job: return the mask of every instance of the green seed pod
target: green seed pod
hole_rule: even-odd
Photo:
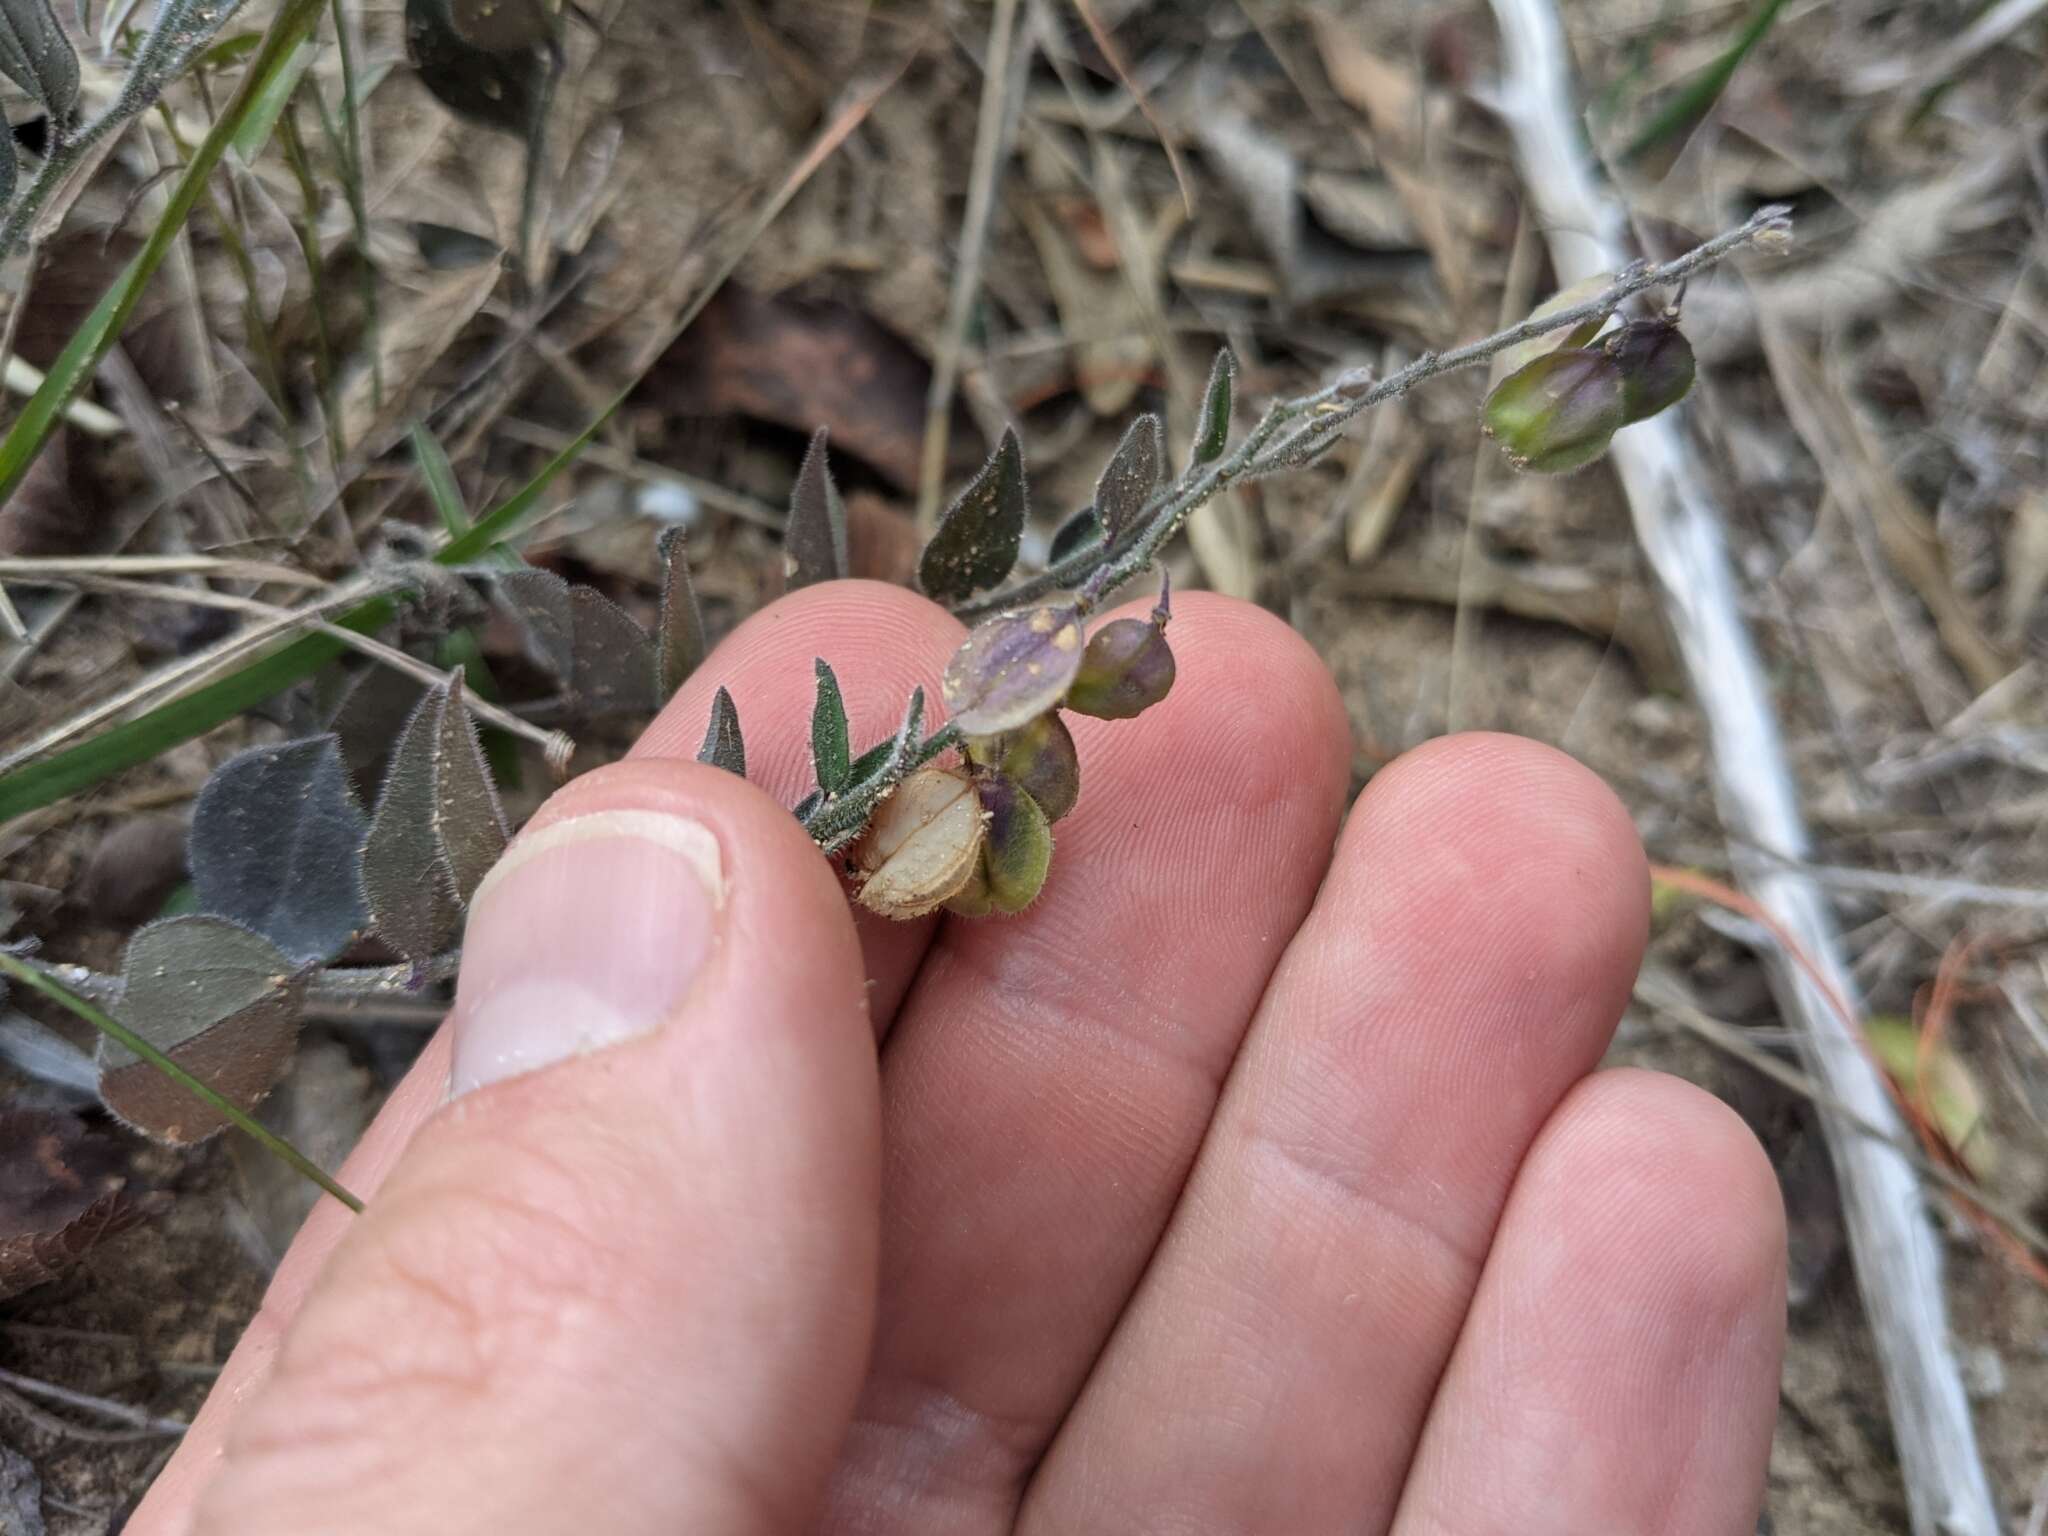
[[[1170,619],[1170,587],[1163,580],[1160,598],[1149,620],[1123,619],[1104,626],[1090,639],[1066,700],[1066,706],[1078,713],[1104,719],[1131,719],[1165,698],[1175,682],[1176,664],[1163,632]]]
[[[1010,915],[1024,910],[1039,895],[1049,870],[1053,841],[1047,816],[1030,794],[1006,775],[994,774],[981,779],[976,786],[987,824],[978,866],[966,885],[946,902],[947,910],[963,916]]]
[[[1594,461],[1606,451],[1614,432],[1627,422],[1620,365],[1603,347],[1548,353],[1506,377],[1489,395],[1482,410],[1482,426],[1516,468],[1543,473],[1568,473]]]
[[[1037,802],[1049,821],[1058,821],[1072,810],[1079,793],[1079,761],[1072,735],[1056,712],[1049,711],[1017,729],[994,737],[970,738],[965,747],[971,761],[1015,780]]]
[[[1620,369],[1625,422],[1633,423],[1653,417],[1681,400],[1693,385],[1696,369],[1693,351],[1672,317],[1630,322],[1604,341],[1604,349]]]

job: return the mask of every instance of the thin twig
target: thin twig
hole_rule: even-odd
[[[1500,332],[1446,351],[1426,353],[1381,381],[1368,369],[1349,370],[1309,394],[1275,402],[1233,453],[1183,477],[1156,499],[1130,535],[1112,550],[1097,546],[1077,553],[1038,576],[954,607],[955,616],[970,620],[1008,609],[1058,591],[1099,584],[1106,593],[1143,571],[1194,509],[1230,485],[1302,467],[1325,451],[1349,422],[1371,407],[1405,396],[1416,386],[1439,375],[1477,365],[1520,343],[1610,314],[1639,293],[1676,285],[1743,250],[1780,243],[1790,234],[1789,209],[1775,205],[1758,210],[1748,221],[1663,264],[1638,264],[1622,272],[1608,288],[1583,304],[1531,318]]]
[[[21,1393],[101,1415],[114,1421],[151,1434],[183,1435],[189,1426],[182,1421],[159,1417],[117,1401],[81,1392],[0,1368],[0,1383]]]
[[[978,294],[999,168],[1011,138],[1021,70],[1012,63],[1019,0],[997,0],[992,18],[969,185],[946,324],[938,339],[927,401],[916,516],[919,529],[928,534],[936,524],[961,353]],[[1020,58],[1028,61],[1029,47]]]
[[[1716,797],[1742,887],[1792,938],[1820,975],[1812,979],[1784,954],[1766,955],[1769,981],[1810,1073],[1855,1114],[1897,1140],[1901,1121],[1885,1080],[1830,996],[1853,1001],[1855,990],[1822,889],[1801,873],[1756,859],[1747,850],[1763,846],[1794,862],[1805,858],[1810,841],[1763,668],[1747,626],[1719,510],[1708,496],[1706,475],[1677,424],[1660,417],[1617,434],[1611,452],[1647,562],[1654,574],[1712,744]],[[1863,1304],[1886,1388],[1912,1527],[1917,1536],[1996,1536],[2000,1528],[1949,1331],[1940,1250],[1913,1165],[1824,1106],[1819,1117],[1835,1165]],[[1567,45],[1553,0],[1491,0],[1501,34],[1504,75],[1495,105],[1513,139],[1522,176],[1547,238],[1561,285],[1613,267],[1626,245],[1627,221],[1587,164]]]

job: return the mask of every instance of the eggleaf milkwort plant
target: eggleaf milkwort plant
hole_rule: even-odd
[[[1209,373],[1184,466],[1170,474],[1164,423],[1149,414],[1133,422],[1098,477],[1093,503],[1060,525],[1043,570],[1018,572],[1030,507],[1024,447],[1011,430],[943,515],[918,567],[920,586],[973,626],[937,683],[949,718],[927,731],[925,690],[914,689],[888,738],[860,750],[833,664],[817,659],[810,740],[815,786],[793,812],[822,852],[839,857],[865,908],[895,918],[1016,914],[1038,898],[1054,861],[1056,824],[1076,807],[1084,775],[1066,715],[1127,721],[1169,696],[1176,680],[1167,582],[1149,614],[1090,626],[1108,597],[1147,571],[1196,507],[1232,486],[1313,463],[1356,416],[1438,374],[1499,359],[1505,375],[1486,397],[1480,423],[1517,469],[1563,473],[1596,461],[1620,429],[1671,407],[1690,389],[1695,366],[1674,305],[1642,318],[1619,317],[1625,304],[1746,248],[1781,249],[1790,232],[1784,209],[1772,208],[1669,263],[1631,267],[1595,292],[1561,294],[1520,325],[1448,352],[1426,355],[1385,379],[1354,369],[1306,395],[1274,402],[1232,446],[1237,366],[1226,350]],[[299,703],[317,730],[228,759],[202,789],[189,837],[198,911],[153,924],[134,935],[120,976],[11,956],[88,1003],[134,1015],[121,1026],[239,1112],[259,1101],[286,1068],[306,1008],[410,993],[456,974],[461,915],[512,833],[474,716],[519,726],[646,718],[706,659],[707,633],[681,535],[660,541],[660,610],[651,633],[611,599],[475,541],[461,549],[474,563],[415,564],[390,574],[393,590],[418,588],[407,614],[429,618],[424,647],[494,611],[514,624],[527,662],[554,692],[505,714],[477,698],[460,670],[380,667]],[[125,1121],[180,1145],[219,1130],[229,1119],[118,1042],[97,1058],[102,1097]],[[848,574],[846,519],[822,431],[812,440],[793,488],[783,556],[790,588]],[[714,693],[699,760],[744,777],[749,769],[741,719],[729,690]],[[546,735],[550,767],[565,773],[573,743]]]

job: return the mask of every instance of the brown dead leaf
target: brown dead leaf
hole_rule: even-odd
[[[643,391],[666,410],[693,416],[745,415],[805,434],[827,427],[834,454],[858,457],[903,490],[917,486],[930,372],[929,364],[900,337],[862,311],[839,301],[802,299],[789,294],[763,295],[729,282],[658,365]]]
[[[75,1115],[53,1110],[18,1108],[0,1111],[0,1300],[56,1278],[77,1264],[102,1239],[132,1226],[162,1207],[159,1197],[136,1199],[124,1194],[126,1151],[117,1140],[91,1134]]]

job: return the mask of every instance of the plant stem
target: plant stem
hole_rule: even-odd
[[[1164,491],[1130,533],[1113,545],[1084,548],[1039,575],[954,607],[954,615],[970,622],[1059,591],[1082,589],[1080,609],[1087,614],[1103,596],[1148,567],[1192,512],[1230,485],[1307,465],[1333,444],[1342,428],[1365,410],[1399,397],[1436,375],[1480,364],[1525,341],[1602,318],[1639,293],[1678,283],[1746,248],[1783,239],[1790,232],[1789,209],[1773,206],[1761,209],[1747,221],[1667,263],[1632,267],[1599,295],[1572,308],[1532,318],[1490,336],[1441,353],[1427,353],[1385,379],[1375,381],[1369,370],[1350,370],[1306,395],[1274,402],[1232,453],[1183,477]]]
[[[298,1150],[169,1057],[158,1048],[95,1005],[61,985],[16,955],[0,948],[0,970],[46,996],[126,1048],[213,1108],[254,1140],[356,1214],[363,1213],[363,1203]]]

